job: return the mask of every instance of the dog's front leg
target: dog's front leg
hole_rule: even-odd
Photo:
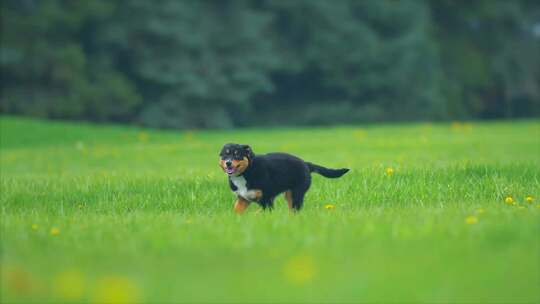
[[[246,210],[249,205],[249,201],[240,196],[237,196],[237,199],[234,206],[234,209],[237,214],[241,214],[242,213]]]

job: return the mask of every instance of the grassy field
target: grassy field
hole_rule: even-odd
[[[378,125],[357,127],[222,131],[160,131],[123,127],[50,122],[5,117],[0,118],[1,302],[311,302],[412,302],[539,303],[540,295],[540,121],[477,123]],[[259,212],[254,205],[241,217],[232,212],[234,198],[217,164],[219,148],[226,142],[250,143],[256,154],[282,150],[327,167],[349,167],[353,170],[341,179],[331,180],[316,175],[301,214],[290,214],[282,197],[277,200],[274,212]]]

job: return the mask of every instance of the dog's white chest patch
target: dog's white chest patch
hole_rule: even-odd
[[[242,197],[247,200],[252,201],[259,199],[261,192],[260,190],[248,190],[247,187],[247,183],[246,179],[242,176],[234,176],[230,178],[232,182],[236,187],[237,189],[235,192],[237,195]]]
[[[249,194],[248,196],[247,182],[246,179],[242,176],[232,176],[231,179],[232,183],[234,184],[237,189],[235,192],[236,194],[241,196],[245,198],[248,198]]]

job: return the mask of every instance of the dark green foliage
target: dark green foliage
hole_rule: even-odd
[[[282,67],[274,76],[276,91],[266,99],[274,102],[268,107],[272,122],[279,121],[287,122],[291,117],[271,110],[277,104],[288,111],[292,108],[298,123],[323,124],[339,122],[353,123],[358,121],[379,120],[427,119],[444,117],[445,113],[438,87],[438,57],[428,34],[429,12],[423,2],[354,1],[275,1],[268,5],[274,16],[275,37],[280,50],[285,50],[284,57],[294,64]],[[298,105],[297,100],[304,101]]]
[[[100,29],[100,36],[104,41],[104,45],[120,56],[126,56],[123,63],[129,70],[130,74],[139,85],[147,103],[140,113],[140,120],[146,124],[167,127],[226,127],[233,126],[230,109],[246,112],[250,109],[250,101],[255,93],[270,91],[273,87],[267,74],[276,64],[276,57],[272,54],[270,41],[262,38],[269,19],[266,14],[251,9],[243,2],[225,4],[219,1],[183,1],[167,0],[158,3],[145,1],[127,1],[120,5],[110,23]]]
[[[92,31],[91,26],[107,16],[112,8],[104,1],[77,2],[53,1],[3,1],[2,6],[2,50],[0,63],[2,68],[2,95],[0,106],[2,112],[57,118],[90,119],[99,121],[112,120],[129,120],[141,99],[136,92],[133,84],[126,75],[111,65],[111,54],[92,52],[88,34]]]
[[[442,0],[418,1],[308,1],[250,0],[240,1],[108,1],[104,0],[82,1],[25,1],[5,0],[1,2],[2,26],[0,66],[2,70],[0,112],[56,118],[132,122],[158,127],[185,128],[218,128],[244,125],[357,123],[366,121],[522,117],[540,114],[540,8],[535,1],[508,1],[490,0],[466,1]]]
[[[529,1],[479,0],[473,1],[431,0],[430,4],[434,22],[434,35],[439,44],[445,78],[442,82],[451,113],[456,117],[479,118],[523,117],[540,114],[540,50],[540,6],[538,1]]]

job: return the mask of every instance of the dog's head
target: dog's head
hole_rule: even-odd
[[[254,156],[254,153],[248,145],[244,145],[229,143],[230,144],[225,144],[220,153],[220,157],[219,164],[226,174],[230,175],[235,176],[241,175],[249,166]]]

